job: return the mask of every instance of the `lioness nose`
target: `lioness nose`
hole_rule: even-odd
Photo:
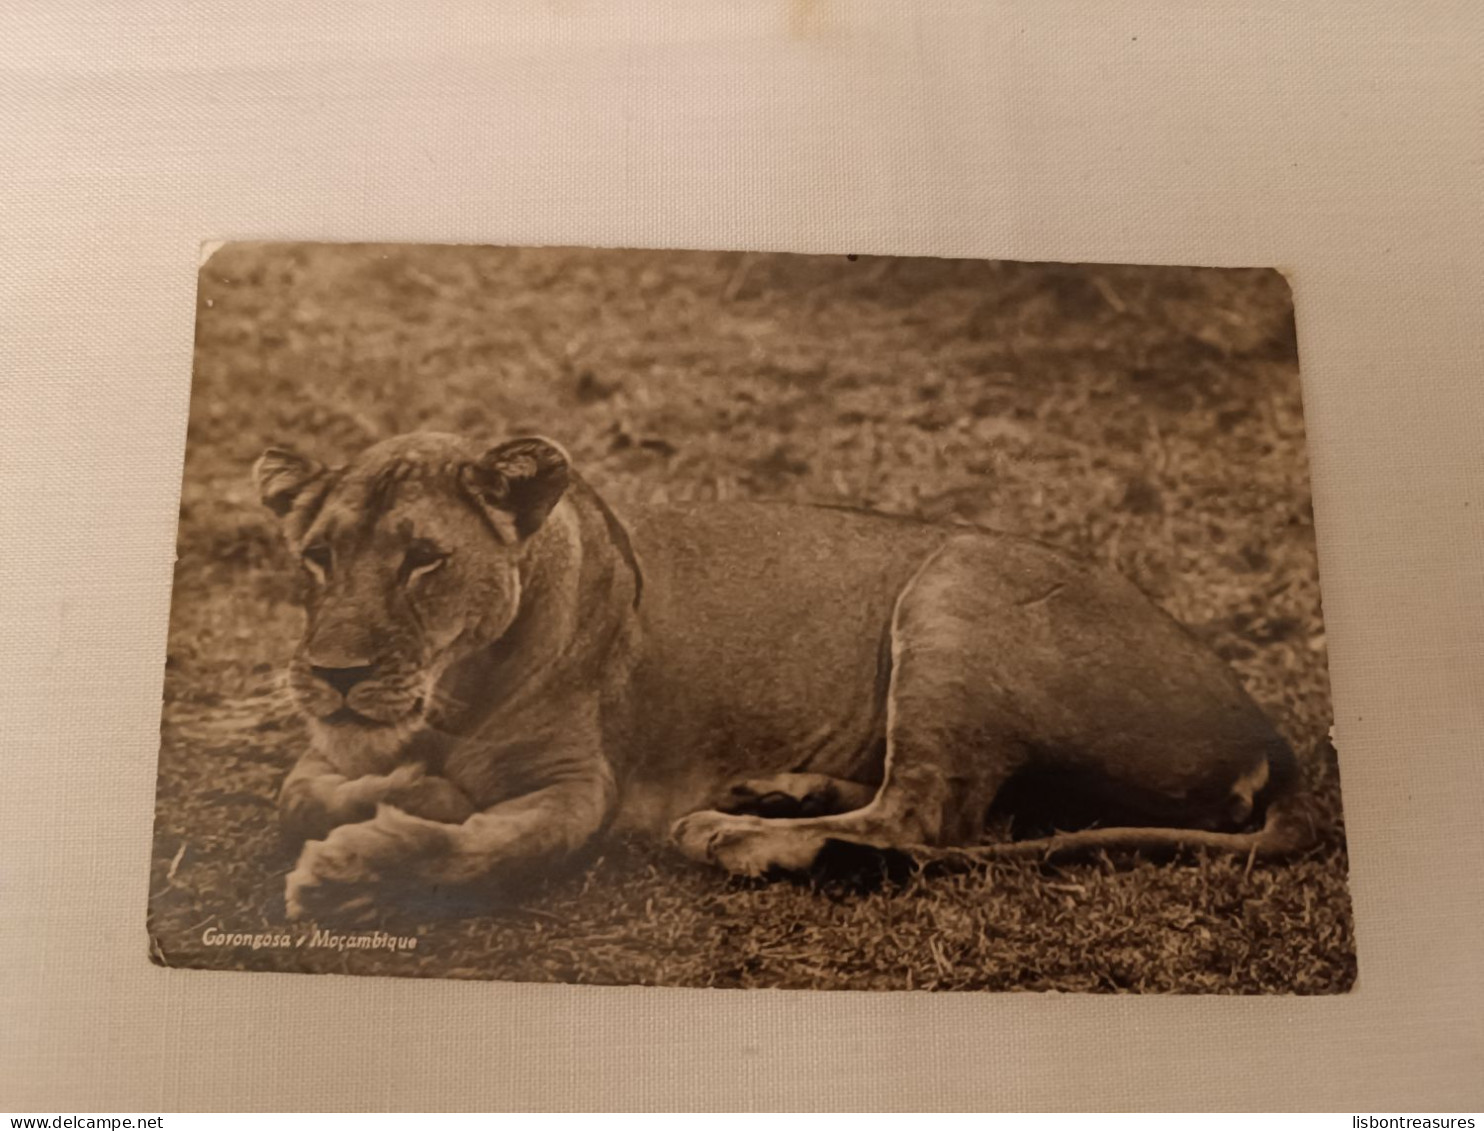
[[[376,671],[376,665],[348,667],[328,667],[312,666],[311,671],[314,676],[344,695],[348,694],[355,685],[372,677]]]

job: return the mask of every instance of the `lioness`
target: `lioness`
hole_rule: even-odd
[[[615,822],[669,833],[684,855],[748,877],[810,869],[826,845],[992,854],[1103,846],[1207,846],[1245,852],[1284,853],[1308,844],[1294,755],[1229,669],[1122,577],[1022,537],[827,507],[742,502],[612,511],[551,441],[521,438],[486,448],[452,434],[414,433],[379,442],[339,469],[272,448],[254,466],[261,499],[279,518],[308,578],[307,626],[289,674],[313,740],[281,790],[283,825],[305,842],[285,892],[289,916],[329,914],[393,891],[496,887],[575,860]],[[1004,786],[1034,780],[1103,821],[1133,823],[979,848],[987,811]]]

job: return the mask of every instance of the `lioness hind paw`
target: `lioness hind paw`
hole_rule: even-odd
[[[715,807],[720,811],[736,815],[750,815],[771,819],[797,819],[834,815],[858,808],[867,803],[874,794],[874,787],[821,774],[797,772],[745,780],[732,785]]]
[[[802,873],[811,868],[825,840],[822,834],[752,816],[728,814],[716,811],[702,811],[685,816],[672,828],[672,839],[681,852],[690,859],[719,866],[733,875],[758,878],[778,873]]]
[[[749,782],[731,788],[717,809],[731,815],[750,815],[770,819],[786,819],[820,815],[825,811],[817,804],[811,805],[808,797],[801,798],[776,790],[760,792],[750,787]]]

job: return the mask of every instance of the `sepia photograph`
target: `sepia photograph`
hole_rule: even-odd
[[[204,247],[164,692],[148,923],[150,957],[168,967],[600,984],[734,988],[1310,995],[1348,992],[1357,974],[1292,296],[1278,271],[745,252],[230,242]]]

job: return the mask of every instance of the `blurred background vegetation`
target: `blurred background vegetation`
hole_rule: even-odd
[[[151,917],[154,954],[172,964],[675,985],[1322,993],[1348,989],[1356,973],[1337,772],[1327,739],[1330,711],[1291,300],[1284,279],[1270,271],[571,249],[235,244],[219,250],[201,270],[195,371],[167,670]],[[946,521],[982,524],[1037,537],[1118,568],[1230,662],[1299,751],[1330,820],[1324,844],[1300,860],[1271,864],[1195,856],[1170,864],[1118,858],[1052,866],[1015,862],[848,899],[795,884],[749,885],[684,865],[659,846],[615,840],[586,874],[550,882],[519,907],[438,926],[387,921],[386,928],[421,936],[416,954],[232,951],[199,944],[207,926],[240,932],[283,923],[282,878],[293,858],[275,835],[273,796],[304,739],[279,677],[299,630],[294,571],[248,480],[252,459],[271,443],[338,460],[385,436],[422,427],[496,437],[536,431],[561,441],[610,502],[756,497],[848,503]]]

